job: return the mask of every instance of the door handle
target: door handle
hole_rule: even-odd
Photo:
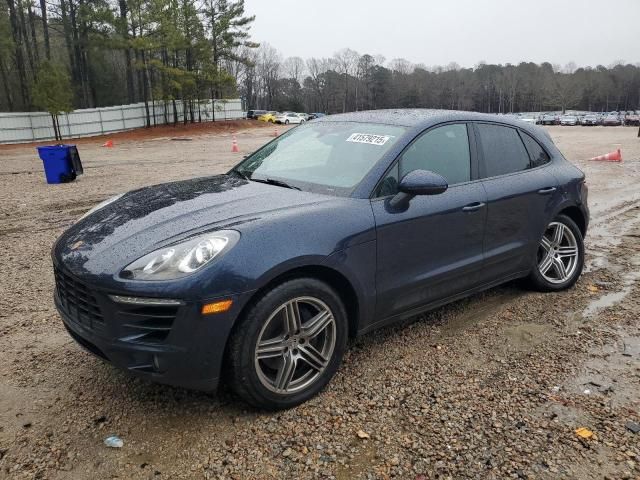
[[[541,189],[536,193],[543,195],[545,195],[554,192],[556,189],[556,187],[549,187]]]
[[[486,203],[480,202],[474,202],[476,203],[469,204],[462,208],[462,211],[467,212],[471,212],[476,211],[484,207]]]

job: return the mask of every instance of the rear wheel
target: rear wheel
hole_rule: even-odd
[[[229,343],[228,360],[231,387],[247,403],[257,407],[274,410],[293,407],[316,395],[330,380],[337,370],[346,347],[348,333],[346,312],[341,300],[333,289],[321,281],[310,278],[301,278],[288,281],[265,293],[250,309],[235,329]]]
[[[584,245],[581,231],[572,219],[564,215],[558,215],[547,227],[540,241],[536,254],[535,265],[530,274],[529,278],[535,288],[544,291],[557,291],[566,289],[574,285],[582,272],[584,261]]]
[[[289,125],[287,124],[289,124],[289,120],[285,120],[285,124]]]

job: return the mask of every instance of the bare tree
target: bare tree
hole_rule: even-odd
[[[295,79],[300,84],[303,82],[305,73],[305,64],[304,60],[300,57],[295,56],[293,57],[289,57],[285,59],[282,65],[282,69],[284,74],[287,78]]]
[[[259,87],[266,99],[268,107],[272,108],[276,94],[277,84],[281,68],[282,59],[280,54],[275,48],[268,44],[264,43],[259,47],[258,52],[257,66],[258,76],[260,79],[260,83]]]
[[[347,111],[348,88],[349,76],[352,75],[358,64],[359,56],[357,52],[351,49],[345,48],[335,53],[334,56],[335,61],[340,73],[344,76],[344,87],[343,108],[343,112]]]

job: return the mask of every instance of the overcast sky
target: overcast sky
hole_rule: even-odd
[[[362,53],[382,54],[388,60],[399,57],[429,66],[444,65],[454,62],[466,67],[475,65],[483,60],[489,63],[549,62],[563,65],[573,61],[579,66],[608,65],[620,59],[632,64],[640,62],[640,0],[386,0],[245,0],[246,12],[257,16],[251,30],[253,40],[271,44],[285,56],[328,57],[345,46]]]

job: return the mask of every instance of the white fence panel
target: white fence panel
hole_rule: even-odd
[[[42,112],[29,113],[32,127],[30,132],[26,130],[22,132],[22,138],[24,139],[19,141],[29,141],[28,135],[31,134],[33,140],[45,139],[54,137],[54,130],[52,124],[52,120],[50,114]]]
[[[142,127],[146,126],[146,113],[144,103],[77,110],[58,116],[62,137],[70,138],[99,135]],[[51,116],[44,112],[20,112],[18,113],[0,113],[0,143],[19,143],[54,139]],[[194,106],[194,121],[219,121],[241,119],[245,116],[240,99],[204,101]],[[149,102],[149,113],[152,125],[170,124],[174,123],[174,108],[172,102]],[[176,101],[175,105],[179,123],[183,122],[183,114],[184,106],[181,101]],[[190,111],[187,115],[190,120]]]

